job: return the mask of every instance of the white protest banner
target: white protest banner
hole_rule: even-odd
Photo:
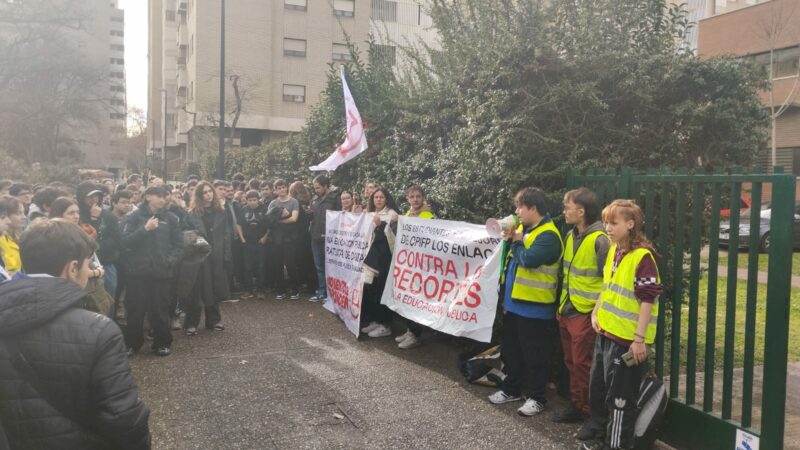
[[[463,336],[484,342],[490,342],[498,298],[497,294],[501,254],[501,239],[488,236],[485,226],[460,222],[403,217],[399,221],[391,268],[381,302],[404,317],[431,328],[457,336]]]
[[[358,214],[328,210],[326,214],[325,257],[325,266],[328,296],[324,307],[340,317],[351,332],[358,337],[363,289],[363,281],[362,266],[370,245],[374,228],[373,218],[374,214],[370,213]]]

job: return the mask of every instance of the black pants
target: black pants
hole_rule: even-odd
[[[229,268],[230,291],[235,292],[239,290],[236,288],[241,288],[243,277],[243,243],[237,238],[231,238],[231,247],[232,267]]]
[[[275,251],[279,262],[278,267],[277,288],[281,293],[286,291],[295,292],[299,292],[299,282],[297,260],[297,253],[296,242],[293,240],[284,240],[275,244]],[[285,265],[287,278],[284,276],[283,271]]]
[[[283,270],[282,267],[278,269],[278,263],[275,243],[271,240],[268,240],[264,247],[264,283],[263,288],[268,289],[277,289],[279,276],[282,277]]]
[[[426,327],[416,322],[409,319],[405,319],[408,329],[415,337],[420,337],[422,333]]]
[[[153,349],[172,346],[172,337],[170,323],[171,312],[170,311],[172,286],[172,280],[151,277],[128,276],[125,303],[127,318],[127,323],[124,335],[127,346],[136,351],[140,349],[144,341],[143,325],[146,313],[153,333]]]
[[[590,375],[590,390],[591,426],[597,430],[605,429],[607,445],[614,449],[627,449],[633,447],[634,426],[638,415],[637,404],[641,382],[648,372],[647,361],[629,368],[624,362],[621,355],[628,352],[629,348],[620,345],[604,336],[598,335],[595,342],[594,357]]]
[[[203,306],[196,302],[189,305],[184,305],[186,312],[184,323],[184,328],[195,328],[199,325],[201,313],[205,313],[205,327],[208,329],[212,329],[217,323],[221,322],[221,314],[219,304],[215,304],[211,306]]]
[[[392,320],[392,311],[385,305],[381,304],[381,298],[387,281],[388,273],[383,271],[374,277],[372,284],[363,284],[362,311],[362,316],[361,320],[362,326],[371,322],[375,322],[389,326]]]
[[[503,317],[503,324],[501,354],[506,376],[500,388],[508,395],[517,396],[521,395],[546,404],[545,389],[548,382],[553,320],[527,318],[506,311]]]
[[[264,245],[260,244],[257,242],[246,242],[243,247],[243,260],[244,266],[242,284],[243,289],[251,292],[264,287],[265,270],[264,265],[266,261]],[[254,278],[257,280],[255,285],[252,283]]]

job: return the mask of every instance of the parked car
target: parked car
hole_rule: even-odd
[[[743,196],[740,199],[740,214],[744,213],[749,209],[751,205],[751,201],[749,197]],[[731,212],[730,208],[720,209],[720,217],[730,217]],[[762,208],[763,210],[763,205]]]
[[[759,251],[765,253],[769,251],[770,243],[770,228],[771,208],[768,202],[762,205],[759,220]],[[750,239],[751,221],[751,210],[748,210],[741,214],[739,228],[738,247],[743,248],[748,248]],[[795,208],[793,231],[793,248],[800,248],[800,203],[796,203]],[[730,246],[730,223],[726,221],[720,224],[719,239],[721,246]]]

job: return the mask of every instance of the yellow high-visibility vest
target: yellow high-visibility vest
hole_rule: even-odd
[[[612,276],[612,269],[616,247],[612,244],[604,267],[603,286],[600,301],[600,305],[597,316],[600,328],[609,333],[626,340],[633,341],[639,319],[640,301],[634,296],[634,283],[636,270],[643,258],[650,258],[656,263],[650,249],[638,248],[624,255]],[[658,313],[658,298],[652,307],[652,314],[645,335],[645,343],[651,344],[655,341]],[[656,282],[661,283],[659,274]]]
[[[564,247],[559,231],[552,222],[548,222],[535,228],[523,238],[523,243],[526,249],[530,248],[538,236],[546,232],[553,232],[558,237],[561,248],[559,257],[555,263],[534,268],[526,268],[518,265],[512,289],[512,298],[514,299],[544,304],[555,304],[558,279],[559,264]],[[522,232],[524,226],[520,225],[517,230]]]
[[[605,236],[605,231],[597,230],[586,235],[579,245],[577,251],[573,253],[573,232],[568,233],[563,258],[563,285],[558,313],[561,313],[568,296],[577,311],[585,314],[592,310],[600,296],[603,285],[603,278],[597,267],[597,255],[595,251],[595,242],[599,236]]]

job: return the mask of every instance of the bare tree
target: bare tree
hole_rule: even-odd
[[[56,162],[60,157],[80,158],[79,142],[72,131],[84,126],[96,124],[103,113],[108,114],[108,88],[101,87],[107,76],[107,66],[91,67],[79,46],[72,43],[84,33],[87,16],[84,4],[79,0],[28,0],[21,2],[0,2],[0,145],[13,156],[31,164],[35,162]],[[83,139],[91,139],[87,133],[81,133]]]
[[[777,106],[774,92],[775,82],[775,51],[780,47],[780,43],[790,39],[797,42],[800,36],[786,36],[793,30],[790,26],[796,11],[796,2],[788,6],[784,0],[779,0],[772,3],[769,13],[764,15],[756,24],[756,34],[769,45],[769,95],[771,126],[771,164],[774,168],[777,164],[776,140],[777,134],[777,120],[789,107],[799,92],[800,82],[800,55],[798,55],[797,71],[792,88],[783,100]],[[800,49],[800,43],[796,46]]]

